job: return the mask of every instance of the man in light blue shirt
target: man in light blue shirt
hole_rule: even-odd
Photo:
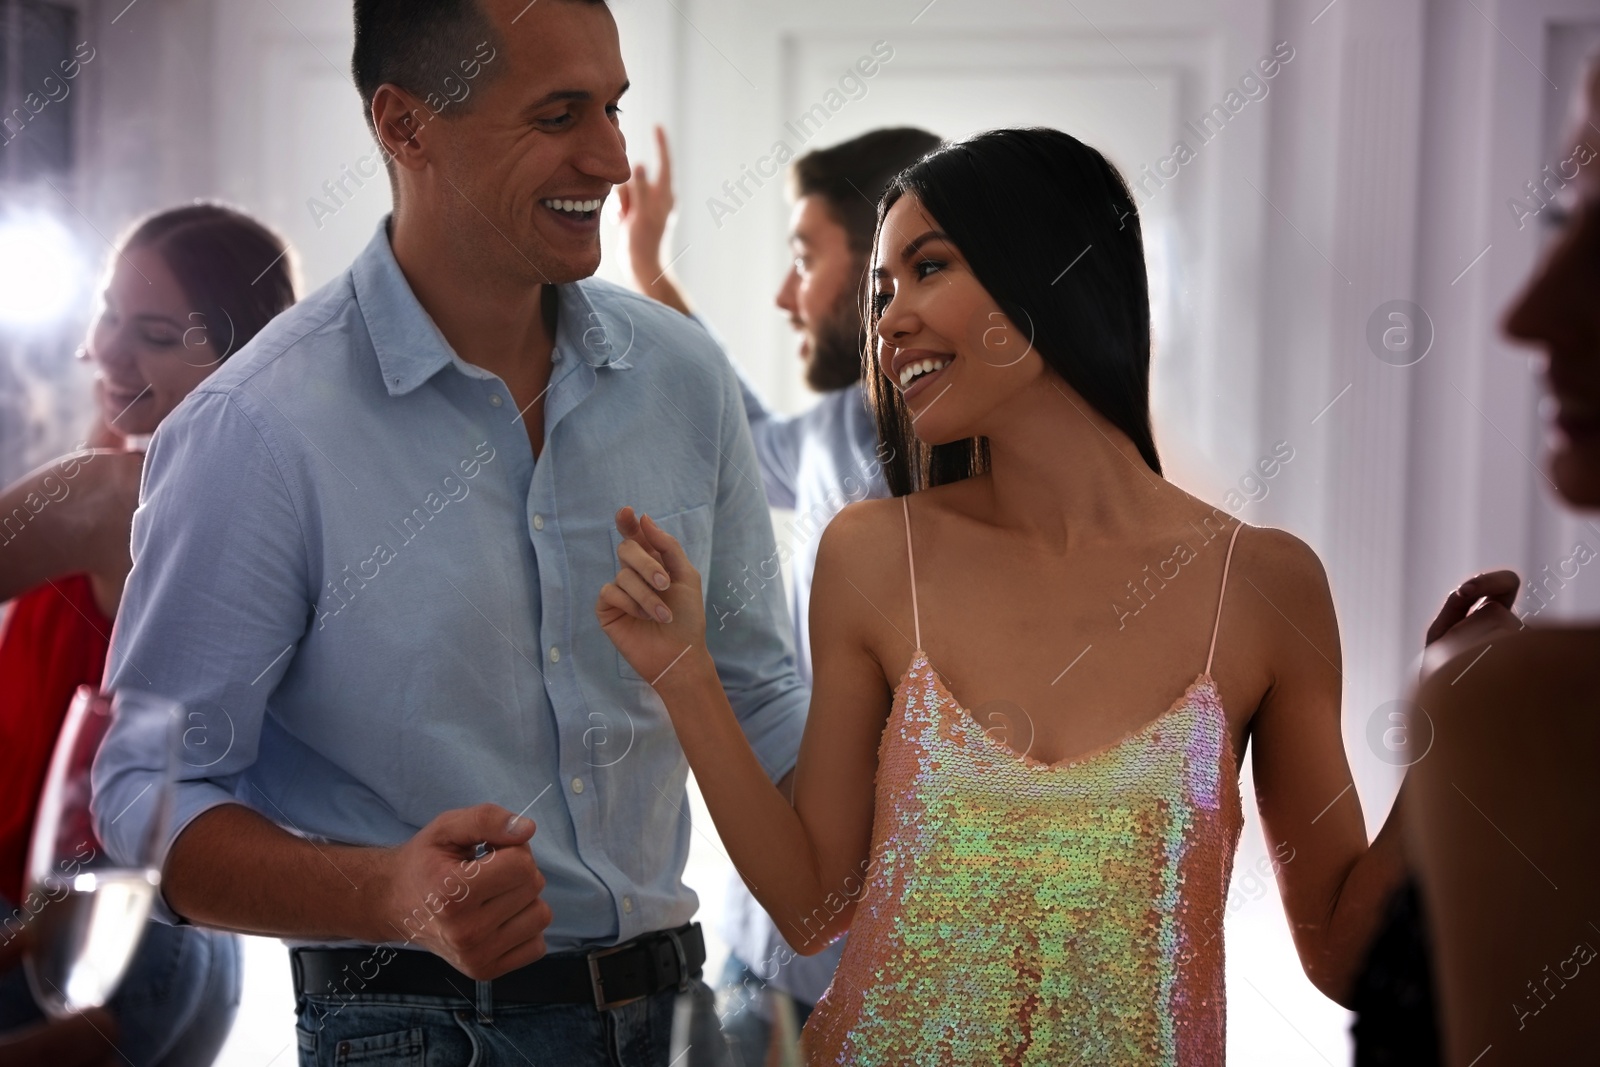
[[[303,1063],[321,1062],[318,1047],[400,1058],[416,1037],[448,1061],[513,1062],[666,1064],[675,999],[687,991],[700,1018],[694,1061],[717,1046],[692,892],[681,881],[690,839],[683,756],[662,704],[600,631],[592,605],[615,572],[632,505],[680,539],[713,588],[776,550],[736,376],[703,329],[656,303],[596,280],[598,202],[629,173],[615,114],[626,81],[608,8],[580,0],[538,4],[365,0],[357,4],[355,72],[394,176],[396,207],[348,272],[279,317],[170,415],[151,444],[107,684],[179,700],[188,717],[161,911],[164,917],[281,936],[293,943]],[[751,594],[737,621],[709,639],[720,675],[754,749],[775,781],[793,768],[809,694],[798,675],[780,586]],[[117,723],[96,766],[96,813],[108,850],[128,855],[141,826],[132,804],[155,780],[157,730],[136,713]],[[442,68],[471,91],[430,108],[425,91]]]
[[[788,180],[794,203],[788,236],[793,258],[775,300],[797,331],[807,384],[822,395],[805,413],[785,418],[768,408],[741,373],[740,382],[769,504],[795,512],[779,540],[777,556],[764,559],[732,587],[708,584],[708,632],[738,624],[751,591],[776,582],[780,563],[790,562],[794,590],[791,607],[801,676],[811,683],[809,618],[810,592],[821,531],[847,502],[889,495],[881,472],[888,455],[877,434],[866,393],[862,355],[866,342],[862,295],[879,199],[890,178],[941,143],[935,135],[912,127],[874,130],[840,144],[810,151],[792,162]],[[730,881],[720,930],[731,945],[731,959],[723,977],[723,994],[734,1003],[724,1011],[724,1028],[746,1064],[767,1063],[773,1020],[760,992],[769,983],[793,999],[801,1023],[829,985],[842,952],[843,940],[812,956],[797,956],[736,874]],[[643,292],[694,318],[685,293],[660,265],[660,249],[672,203],[670,151],[663,131],[656,130],[662,166],[655,181],[641,165],[623,191],[622,204],[635,283]]]

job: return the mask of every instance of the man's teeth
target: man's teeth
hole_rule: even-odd
[[[906,388],[912,380],[922,374],[939,370],[948,364],[948,360],[925,359],[905,366],[900,371],[899,379],[902,389]]]
[[[572,213],[584,213],[597,210],[603,202],[599,199],[582,200],[558,199],[546,199],[541,201],[543,205],[556,210]]]

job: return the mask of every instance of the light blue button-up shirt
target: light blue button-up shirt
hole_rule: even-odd
[[[821,531],[846,504],[868,498],[881,498],[890,495],[881,469],[893,450],[880,444],[863,383],[825,393],[808,411],[787,418],[770,411],[741,375],[741,388],[770,505],[795,511],[778,535],[793,551],[792,573],[795,590],[791,603],[791,621],[796,633],[797,660],[802,678],[810,685],[812,677],[809,632],[809,603]]]
[[[107,686],[152,691],[182,703],[186,721],[170,841],[196,816],[219,803],[242,802],[291,831],[313,839],[386,846],[402,842],[443,811],[491,801],[537,821],[532,850],[546,881],[551,952],[609,943],[689,921],[698,901],[681,880],[690,841],[685,760],[661,701],[600,631],[593,603],[618,568],[613,513],[624,504],[647,511],[684,544],[709,593],[776,549],[737,377],[706,332],[674,311],[597,279],[562,286],[542,451],[536,463],[523,421],[501,379],[458,358],[412,293],[391,252],[386,220],[348,272],[283,314],[204,382],[161,424],[148,453],[132,543],[134,557],[108,661]],[[780,583],[749,592],[733,625],[708,627],[708,643],[732,705],[763,767],[776,780],[793,767],[807,706]],[[143,826],[128,810],[158,767],[150,725],[131,713],[114,725],[95,767],[97,823],[109,852],[127,856]]]

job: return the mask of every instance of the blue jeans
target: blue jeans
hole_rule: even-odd
[[[119,1024],[118,1061],[137,1067],[207,1067],[214,1061],[233,1025],[240,1000],[241,978],[240,943],[236,935],[189,926],[179,927],[148,921],[143,937],[122,983],[106,1008]],[[40,1022],[45,1017],[35,1004],[22,968],[0,975],[0,1034]],[[0,897],[0,916],[11,916],[17,908]]]
[[[591,1004],[502,1006],[483,1016],[460,1000],[424,996],[358,995],[351,997],[306,996],[300,999],[297,1026],[300,1067],[501,1067],[733,1067],[715,1016],[713,993],[697,978],[683,995],[672,989],[601,1013]]]

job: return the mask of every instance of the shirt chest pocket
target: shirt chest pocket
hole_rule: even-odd
[[[712,580],[710,573],[713,540],[712,535],[713,510],[711,504],[705,504],[669,514],[645,511],[658,525],[681,544],[695,569],[699,572],[703,591],[709,595]],[[641,677],[613,647],[612,654],[619,676],[634,681],[644,681]],[[625,538],[614,527],[610,530],[613,567],[621,568],[620,560],[617,554]]]

